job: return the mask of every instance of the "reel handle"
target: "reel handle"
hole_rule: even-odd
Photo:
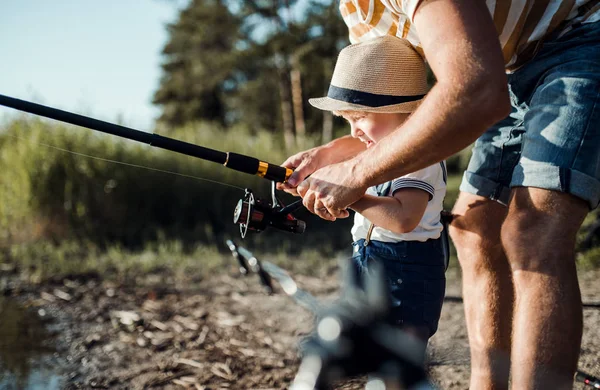
[[[294,202],[289,205],[282,208],[279,212],[279,213],[283,214],[287,214],[292,213],[296,211],[301,207],[303,206],[302,200],[301,199]]]

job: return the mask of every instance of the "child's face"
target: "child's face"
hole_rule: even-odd
[[[333,113],[340,116],[347,120],[351,127],[351,135],[365,143],[368,148],[378,142],[401,125],[408,117],[410,113],[377,113],[365,112],[344,111]]]

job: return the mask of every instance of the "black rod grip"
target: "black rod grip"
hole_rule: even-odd
[[[227,160],[224,165],[227,167],[238,171],[255,175],[258,173],[260,160],[256,159],[256,158],[232,152],[229,152]]]
[[[289,177],[293,171],[285,167],[271,164],[268,164],[267,171],[263,178],[270,180],[282,183],[286,181]]]
[[[277,182],[285,182],[293,171],[287,168],[262,161],[252,157],[231,152],[229,152],[227,161],[225,166],[239,171],[252,174]]]

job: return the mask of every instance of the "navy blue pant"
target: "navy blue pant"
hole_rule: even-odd
[[[441,239],[428,240],[424,242],[414,241],[406,241],[394,243],[371,241],[365,246],[365,240],[361,239],[353,243],[353,263],[360,286],[361,274],[369,272],[370,265],[377,261],[382,265],[388,284],[391,301],[391,310],[392,320],[397,324],[402,326],[407,325],[428,328],[430,338],[437,330],[439,320],[445,292],[445,275],[444,252]]]

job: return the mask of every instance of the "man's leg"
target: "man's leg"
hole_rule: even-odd
[[[450,228],[450,233],[457,250],[462,272],[463,296],[471,356],[471,377],[470,388],[474,390],[497,389],[508,389],[511,324],[512,319],[513,289],[510,274],[510,269],[502,248],[500,236],[500,229],[507,212],[506,206],[492,200],[462,191],[453,209],[454,219]]]
[[[512,270],[515,292],[515,303],[512,351],[512,389],[571,389],[579,355],[582,330],[582,305],[575,264],[574,251],[576,234],[589,210],[588,203],[568,194],[536,188],[516,187],[513,191],[508,214],[502,228],[501,238]]]

